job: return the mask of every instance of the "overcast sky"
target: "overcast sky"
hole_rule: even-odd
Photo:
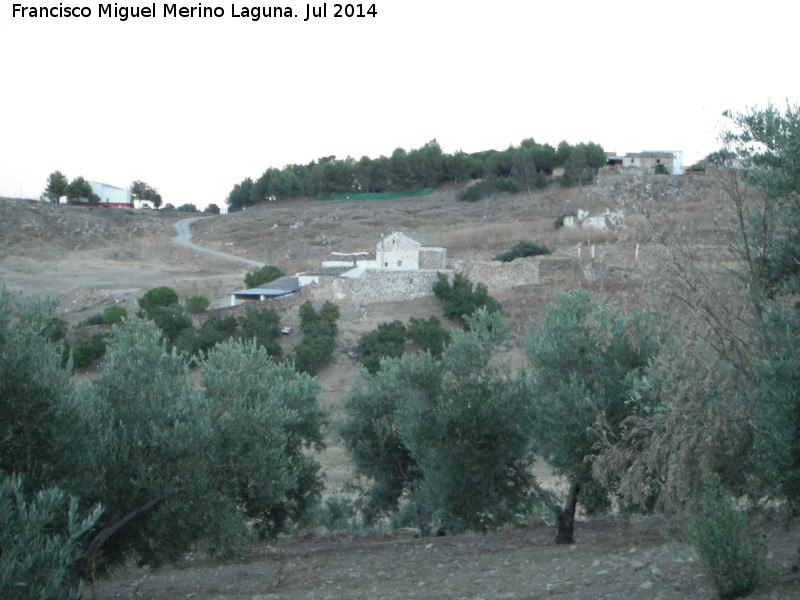
[[[683,150],[686,165],[717,149],[723,109],[738,111],[771,101],[780,107],[800,101],[797,32],[800,4],[788,0],[643,2],[467,0],[375,0],[376,18],[333,18],[335,3],[327,2],[328,18],[305,21],[306,3],[278,0],[280,7],[290,6],[299,17],[250,19],[233,15],[265,0],[177,3],[179,7],[220,7],[223,18],[164,17],[165,2],[155,1],[156,17],[131,18],[100,17],[98,2],[63,0],[61,5],[90,8],[90,18],[37,18],[12,16],[14,0],[0,0],[0,196],[39,197],[52,170],[126,188],[137,178],[157,188],[167,203],[223,204],[233,185],[248,176],[256,178],[267,168],[307,162],[322,156],[388,156],[396,148],[414,149],[435,138],[446,152],[502,149],[531,136],[542,143],[595,141],[610,151]],[[55,0],[19,0],[23,6],[59,5]],[[154,6],[134,0],[117,6]]]

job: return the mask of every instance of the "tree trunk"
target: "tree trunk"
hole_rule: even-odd
[[[574,544],[574,519],[579,489],[578,484],[573,484],[570,489],[568,496],[563,509],[556,514],[556,523],[557,529],[554,541],[557,544]]]

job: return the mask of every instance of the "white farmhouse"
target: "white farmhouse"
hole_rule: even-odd
[[[354,269],[425,270],[447,270],[447,251],[444,245],[426,236],[414,233],[408,234],[400,232],[394,232],[377,242],[375,253],[358,252],[352,253],[334,252],[323,263],[323,268],[339,268],[348,267]]]
[[[446,270],[447,254],[446,247],[442,244],[425,236],[417,234],[407,234],[400,232],[395,232],[380,240],[376,247],[376,267],[380,269],[421,270]]]

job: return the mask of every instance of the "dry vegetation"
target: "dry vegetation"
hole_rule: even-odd
[[[682,310],[672,297],[667,270],[676,266],[652,230],[653,223],[681,232],[693,251],[719,267],[713,275],[723,281],[728,260],[726,240],[717,236],[715,220],[727,220],[725,194],[712,176],[634,177],[604,173],[599,185],[566,189],[554,187],[528,195],[501,195],[472,204],[456,200],[456,188],[441,189],[428,197],[390,201],[312,201],[264,204],[240,213],[207,218],[194,225],[194,241],[200,245],[278,266],[288,273],[315,268],[332,251],[372,251],[382,232],[413,231],[439,239],[448,247],[449,262],[487,261],[521,239],[547,244],[556,254],[576,257],[581,247],[580,265],[592,275],[579,284],[625,308],[644,304],[675,315]],[[198,559],[155,575],[133,568],[94,588],[98,598],[385,598],[708,598],[712,590],[698,568],[693,552],[681,539],[672,524],[662,519],[636,522],[609,520],[579,525],[576,549],[550,548],[544,529],[509,531],[490,536],[465,536],[429,541],[382,535],[290,538],[255,550],[250,563],[217,567]],[[27,293],[60,292],[64,316],[73,322],[116,301],[135,309],[135,300],[151,287],[170,284],[182,295],[205,293],[216,307],[226,306],[228,292],[241,286],[246,267],[201,255],[171,244],[173,219],[147,212],[48,206],[33,202],[0,200],[0,275],[4,284]],[[508,354],[511,363],[524,364],[520,349],[526,324],[540,317],[564,285],[543,283],[494,291],[514,332]],[[435,299],[424,298],[404,303],[342,306],[339,347],[352,346],[361,334],[386,321],[441,313]],[[786,535],[775,536],[770,563],[773,585],[756,598],[798,597],[790,570],[796,556],[795,525],[787,522]],[[555,230],[552,223],[560,212],[582,209],[594,212],[624,209],[626,228],[614,233]],[[320,376],[323,407],[336,413],[356,371],[355,362],[342,352]],[[350,475],[342,449],[334,442],[321,459],[329,490],[338,489]],[[295,327],[302,294],[279,304],[284,324]],[[287,351],[298,341],[291,336],[282,340]],[[590,244],[597,244],[592,260]]]

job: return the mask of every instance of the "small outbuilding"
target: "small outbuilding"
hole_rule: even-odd
[[[270,282],[266,283],[259,287],[236,291],[231,293],[231,299],[230,306],[235,306],[245,302],[254,300],[261,301],[294,293],[300,290],[301,286],[298,277],[283,277]]]

